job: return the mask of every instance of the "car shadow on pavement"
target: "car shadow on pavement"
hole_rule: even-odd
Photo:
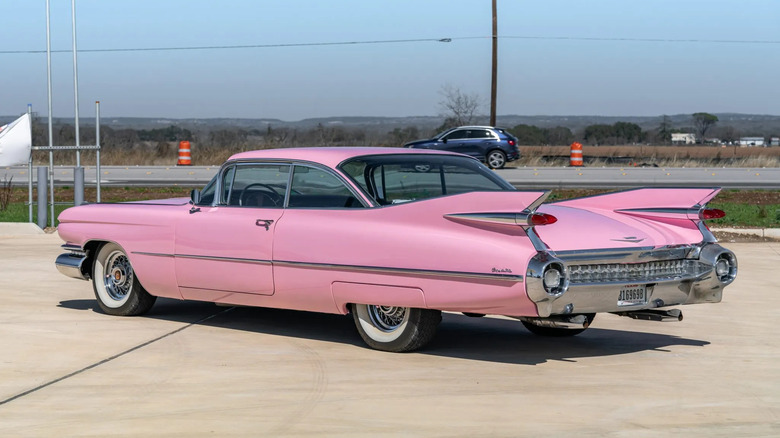
[[[578,336],[562,338],[541,337],[528,332],[519,321],[495,318],[472,318],[459,314],[445,313],[434,340],[424,348],[412,354],[419,354],[489,362],[534,365],[552,361],[577,362],[578,359],[619,355],[650,351],[668,355],[671,346],[702,347],[708,345],[708,341],[691,339],[665,334],[615,330],[592,327]],[[219,307],[211,303],[159,299],[151,311],[138,319],[149,318],[264,334],[329,342],[365,348],[367,354],[385,354],[370,350],[358,336],[351,316],[266,308],[240,307]],[[90,310],[102,314],[94,299],[60,301],[59,307],[76,310]],[[663,324],[647,322],[636,322],[640,324]]]
[[[493,362],[533,365],[552,361],[575,362],[579,359],[645,352],[656,352],[660,354],[668,354],[671,347],[684,346],[701,347],[709,345],[708,341],[686,338],[660,333],[650,333],[591,327],[581,334],[570,337],[545,337],[532,334],[518,321],[509,319],[487,318],[472,318],[457,314],[445,314],[436,337],[428,346],[424,352],[428,354]],[[652,330],[651,324],[663,323],[636,321]],[[601,318],[609,318],[614,316],[606,315]],[[596,325],[600,322],[597,316]]]

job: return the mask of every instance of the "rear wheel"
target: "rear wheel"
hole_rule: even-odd
[[[92,275],[94,292],[100,308],[104,312],[111,315],[128,316],[139,315],[147,312],[155,302],[156,297],[149,294],[141,285],[136,276],[125,251],[119,245],[112,243],[105,243],[98,251],[94,261]]]
[[[383,306],[360,304],[353,304],[352,309],[353,317],[358,331],[363,340],[372,348],[383,351],[396,352],[406,352],[420,348],[432,340],[435,334],[437,327],[441,320],[441,312],[437,310],[390,306]]]
[[[522,323],[528,330],[537,335],[551,337],[568,337],[577,335],[585,331],[588,328],[574,329],[551,327],[536,325],[530,322],[522,321]],[[592,323],[595,318],[595,312],[590,314],[585,314],[588,326]]]
[[[507,161],[506,155],[502,150],[495,149],[488,152],[486,156],[486,162],[489,168],[494,169],[499,169],[504,167]]]

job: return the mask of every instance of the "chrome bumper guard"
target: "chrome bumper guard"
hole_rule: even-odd
[[[554,253],[550,252],[539,252],[529,263],[526,278],[526,285],[529,298],[536,303],[539,316],[563,315],[604,312],[625,313],[682,304],[713,303],[721,301],[723,288],[733,282],[737,273],[737,259],[733,253],[717,244],[706,242],[702,244],[660,248],[636,248],[628,250],[574,251]],[[565,265],[566,290],[551,295],[544,288],[542,276],[545,268],[551,264]],[[645,285],[646,302],[627,305],[618,305],[621,285]]]
[[[59,255],[55,261],[55,265],[59,272],[69,277],[84,280],[89,280],[90,278],[88,266],[86,270],[84,264],[87,258],[86,252],[79,246],[65,244],[61,246],[70,252]]]

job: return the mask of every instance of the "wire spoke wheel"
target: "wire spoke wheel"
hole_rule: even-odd
[[[125,254],[121,251],[114,251],[108,257],[106,264],[108,272],[104,273],[104,284],[108,295],[113,299],[117,301],[122,301],[130,292],[134,279],[134,275],[133,270]]]
[[[403,352],[410,351],[420,348],[432,340],[438,325],[441,320],[441,312],[437,310],[413,308],[409,307],[373,305],[367,304],[353,304],[352,312],[356,327],[360,335],[369,346],[378,350],[396,352]]]
[[[408,317],[408,312],[406,307],[380,306],[368,305],[368,312],[371,320],[375,327],[383,331],[388,332],[398,329]]]
[[[106,243],[100,247],[94,259],[92,276],[93,280],[93,288],[100,308],[107,314],[127,316],[132,315],[139,315],[147,312],[155,302],[156,297],[149,294],[141,285],[126,253],[120,246],[114,243]]]

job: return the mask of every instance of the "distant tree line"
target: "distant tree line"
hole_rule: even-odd
[[[320,124],[308,129],[267,126],[263,129],[228,128],[192,130],[173,125],[156,129],[142,129],[101,127],[100,146],[109,149],[144,149],[160,157],[175,154],[178,141],[190,141],[200,150],[215,149],[245,150],[282,147],[323,146],[400,146],[409,141],[433,136],[438,132],[458,125],[454,118],[446,118],[444,123],[434,131],[412,126],[395,128],[391,131]],[[643,130],[638,124],[627,122],[617,122],[611,125],[595,123],[575,132],[564,126],[545,128],[532,125],[520,124],[508,129],[518,140],[519,145],[568,145],[575,141],[590,145],[652,144],[661,145],[671,144],[671,134],[678,132],[694,133],[700,143],[706,143],[708,134],[714,135],[723,143],[736,142],[742,134],[731,126],[717,127],[718,117],[705,113],[692,114],[691,127],[673,128],[668,116],[661,116],[657,129]],[[53,145],[75,145],[75,129],[72,125],[63,124],[53,127]],[[48,127],[36,118],[33,123],[33,145],[48,145]],[[95,144],[95,129],[81,128],[81,145]]]

